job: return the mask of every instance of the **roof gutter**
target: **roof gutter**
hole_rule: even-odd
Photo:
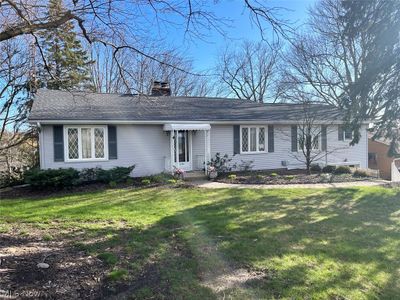
[[[259,119],[261,120],[235,120],[219,121],[201,120],[191,121],[169,120],[152,120],[148,121],[122,120],[29,120],[29,124],[43,124],[41,125],[52,124],[140,124],[147,125],[182,124],[205,124],[203,123],[212,124],[276,124],[280,124],[285,125],[302,123],[299,121],[284,120],[280,121],[266,120]],[[336,124],[342,124],[345,122],[338,120],[333,121],[321,120],[315,120],[314,123],[319,124],[335,125]],[[367,124],[372,123],[369,121],[365,121],[361,124]]]

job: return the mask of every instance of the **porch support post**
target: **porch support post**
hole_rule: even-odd
[[[207,130],[207,160],[210,160],[211,158],[211,145],[210,134],[210,130]]]
[[[178,138],[178,132],[176,129],[175,134],[175,146],[176,162],[176,166],[179,167],[179,150],[178,145],[179,147]]]
[[[170,171],[173,172],[174,158],[174,131],[171,130],[170,133]]]
[[[208,172],[207,167],[208,158],[207,157],[207,132],[208,131],[204,130],[204,158],[205,172],[206,176]]]

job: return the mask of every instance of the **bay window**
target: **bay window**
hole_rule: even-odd
[[[241,153],[251,153],[266,152],[266,140],[265,133],[266,135],[266,130],[264,126],[241,126],[240,136],[241,146]]]
[[[102,160],[107,159],[106,143],[107,139],[107,131],[105,126],[70,126],[65,128],[65,156],[67,161],[79,161]]]

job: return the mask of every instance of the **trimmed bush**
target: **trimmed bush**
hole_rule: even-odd
[[[117,182],[115,181],[111,181],[108,183],[109,187],[113,188],[117,187]]]
[[[71,187],[79,184],[80,182],[79,172],[71,167],[67,169],[53,169],[43,170],[37,169],[31,170],[26,173],[26,177],[25,182],[31,185],[31,187],[35,189],[48,188],[61,189],[67,187]]]
[[[98,179],[98,175],[102,170],[103,169],[97,167],[95,168],[86,168],[81,170],[80,173],[80,179],[82,183],[89,183],[96,182]]]
[[[332,165],[327,165],[323,167],[322,170],[323,173],[334,173],[336,169],[336,166]]]
[[[269,175],[272,177],[277,177],[278,175],[278,174],[274,172]]]
[[[144,185],[149,185],[151,183],[150,179],[144,179],[140,181],[142,182],[141,183]]]
[[[337,167],[334,173],[337,174],[351,174],[351,169],[347,166],[340,166],[338,167]]]
[[[318,164],[312,164],[310,167],[310,171],[315,172],[321,172],[322,170],[321,166]]]
[[[237,178],[238,177],[234,174],[230,174],[229,176],[228,174],[228,179],[231,180],[236,180]]]
[[[125,181],[130,177],[130,173],[132,172],[135,167],[136,166],[131,166],[129,167],[117,167],[107,170],[99,169],[98,168],[96,181],[107,183],[114,181],[117,183],[127,182]]]
[[[283,177],[287,180],[293,180],[294,179],[294,175],[287,175]]]
[[[152,182],[159,183],[168,183],[169,180],[174,179],[174,176],[170,174],[166,173],[161,173],[159,174],[153,175],[149,177]]]
[[[223,155],[223,157],[220,153],[216,153],[214,158],[211,158],[210,162],[207,165],[210,167],[214,167],[217,172],[220,173],[225,173],[229,172],[233,169],[236,169],[236,164],[233,164],[232,166],[231,162],[232,158],[231,157],[230,159],[228,154]]]
[[[355,177],[368,177],[368,175],[366,171],[364,170],[356,170],[353,175]]]

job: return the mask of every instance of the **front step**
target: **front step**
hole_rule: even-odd
[[[185,173],[185,180],[191,181],[203,179],[206,179],[207,177],[204,172],[205,171],[190,171]]]

